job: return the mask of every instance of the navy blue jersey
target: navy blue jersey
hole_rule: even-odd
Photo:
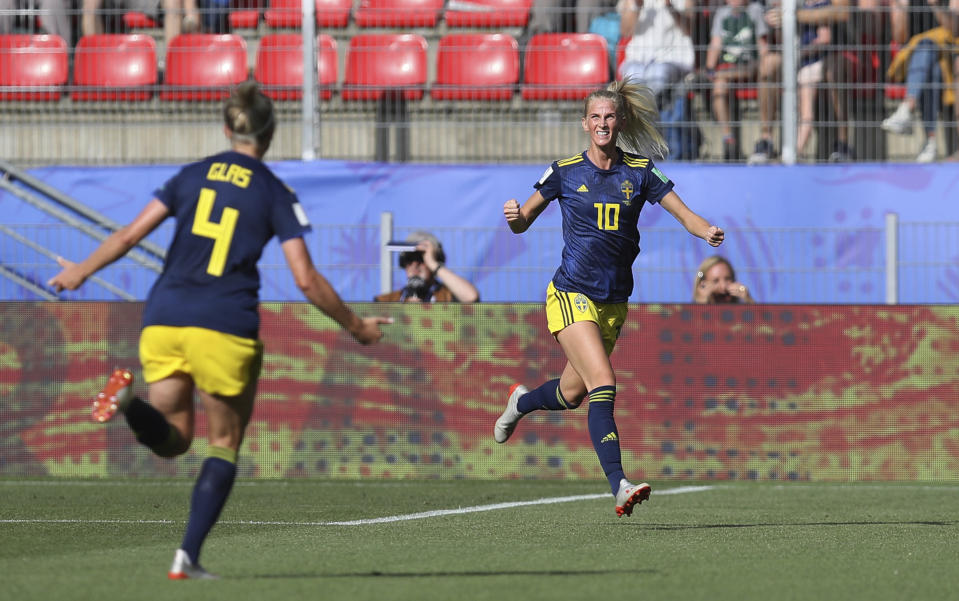
[[[534,186],[548,202],[558,198],[562,214],[564,245],[561,264],[552,279],[557,290],[581,292],[595,302],[606,303],[626,302],[633,289],[632,264],[640,250],[638,224],[641,209],[646,202],[657,203],[673,188],[673,183],[655,167],[649,158],[620,151],[620,159],[608,170],[600,169],[591,162],[584,151],[580,155],[554,162]]]
[[[257,338],[259,325],[258,307],[260,280],[257,263],[265,246],[274,235],[282,241],[301,236],[310,230],[308,221],[293,192],[274,175],[261,161],[240,153],[228,151],[186,166],[154,193],[155,197],[166,205],[176,220],[175,234],[168,250],[163,271],[151,290],[144,312],[144,325],[189,326],[201,327],[248,338]]]

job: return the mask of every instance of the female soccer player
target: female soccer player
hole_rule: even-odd
[[[564,245],[561,263],[546,291],[547,325],[566,355],[567,363],[560,378],[548,381],[532,391],[517,383],[510,389],[506,408],[494,425],[494,438],[499,444],[507,441],[522,416],[537,409],[554,410],[576,409],[588,395],[588,428],[591,440],[615,498],[617,515],[631,515],[634,505],[648,498],[652,488],[647,483],[633,484],[625,476],[613,413],[617,382],[609,359],[625,319],[628,298],[633,288],[631,266],[639,251],[638,219],[644,203],[659,203],[692,234],[715,246],[722,244],[724,232],[689,209],[672,189],[674,184],[646,157],[666,155],[667,148],[655,125],[657,111],[651,90],[627,79],[591,93],[586,99],[581,127],[589,134],[589,147],[582,153],[553,163],[534,186],[536,190],[522,206],[513,198],[504,204],[504,216],[513,233],[524,233],[552,200],[558,199],[562,215]],[[625,152],[616,145],[620,137],[640,154]]]
[[[258,338],[259,274],[256,265],[265,245],[276,235],[297,284],[309,301],[351,333],[360,344],[374,343],[383,336],[379,325],[391,321],[381,317],[360,318],[346,306],[325,278],[315,268],[302,236],[311,228],[295,195],[262,162],[275,130],[273,104],[252,82],[244,82],[224,105],[225,132],[232,149],[184,167],[160,189],[134,221],[110,236],[80,264],[57,258],[63,270],[47,283],[57,291],[78,289],[89,276],[118,259],[172,214],[178,224],[162,271],[145,304],[139,352],[145,381],[149,384],[148,403],[133,395],[133,375],[128,369],[116,369],[94,403],[93,420],[106,423],[119,409],[139,441],[161,457],[173,457],[187,452],[194,434],[193,390],[198,390],[208,420],[209,451],[194,486],[186,532],[168,575],[170,579],[215,578],[199,565],[200,548],[223,508],[235,479],[237,454],[252,410],[262,358],[262,345]]]

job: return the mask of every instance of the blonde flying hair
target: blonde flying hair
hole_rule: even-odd
[[[737,281],[734,268],[730,262],[725,258],[719,255],[716,255],[705,258],[699,266],[694,283],[692,300],[695,302],[697,291],[707,272],[713,267],[718,264],[725,264],[729,270],[733,281]]]
[[[655,100],[655,96],[650,88],[628,77],[620,81],[613,81],[605,87],[589,94],[585,100],[583,116],[587,116],[590,103],[596,99],[607,99],[613,102],[616,113],[622,117],[624,122],[619,135],[626,149],[644,156],[655,158],[665,158],[669,152],[668,146],[658,127],[659,112]]]
[[[243,142],[255,144],[261,155],[269,148],[275,129],[273,102],[259,90],[259,85],[255,81],[249,80],[243,82],[233,90],[232,94],[225,102],[223,111],[225,124],[232,133],[232,137],[235,142]]]

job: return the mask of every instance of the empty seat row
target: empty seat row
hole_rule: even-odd
[[[435,100],[510,100],[517,86],[524,100],[580,99],[609,80],[609,70],[606,40],[597,34],[537,34],[528,41],[521,81],[518,43],[511,35],[496,33],[449,33],[438,40],[435,77],[428,90]],[[236,34],[180,34],[168,46],[163,83],[159,86],[155,42],[151,36],[140,34],[104,34],[81,37],[75,49],[72,85],[65,89],[75,101],[148,101],[156,91],[162,100],[208,101],[226,98],[231,87],[248,78],[246,41]],[[427,91],[428,68],[427,41],[421,34],[361,34],[350,38],[342,83],[338,74],[339,54],[336,41],[326,33],[317,37],[317,80],[321,99],[330,99],[336,92],[346,101],[370,101],[397,94],[409,100],[419,100]],[[66,43],[54,35],[11,34],[0,37],[0,100],[59,100],[68,79]],[[263,85],[265,93],[278,100],[295,100],[301,97],[304,71],[302,35],[278,33],[261,36],[252,76]]]
[[[532,0],[450,0],[447,5],[444,0],[362,0],[354,12],[352,0],[315,0],[315,17],[317,28],[344,28],[348,26],[352,12],[353,21],[359,28],[391,27],[395,28],[436,27],[441,15],[448,27],[496,28],[511,27],[525,27],[528,22]],[[270,0],[262,15],[262,21],[272,28],[299,28],[302,24],[302,0]],[[228,16],[232,28],[236,29],[255,28],[259,25],[261,14],[259,10],[233,9]],[[127,12],[122,20],[129,29],[158,27],[156,21],[143,13]]]

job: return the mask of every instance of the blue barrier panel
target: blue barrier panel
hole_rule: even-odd
[[[959,170],[953,165],[876,164],[757,167],[663,163],[662,170],[677,183],[675,189],[690,207],[717,225],[741,233],[739,241],[731,237],[721,251],[733,261],[740,273],[765,272],[751,283],[758,299],[768,302],[808,302],[783,282],[792,272],[858,270],[867,275],[862,281],[837,276],[813,301],[823,303],[874,303],[883,301],[884,219],[892,211],[904,222],[959,222]],[[268,163],[296,191],[313,224],[369,225],[364,236],[349,228],[323,229],[323,235],[340,239],[323,240],[335,250],[334,263],[354,265],[377,263],[378,235],[373,228],[385,210],[394,213],[396,230],[470,228],[470,245],[457,249],[457,264],[483,266],[483,270],[468,274],[483,292],[485,301],[539,301],[550,274],[528,277],[502,291],[496,271],[529,264],[531,252],[556,264],[562,243],[559,233],[547,246],[531,246],[516,240],[503,223],[502,204],[511,197],[524,202],[546,165],[432,165],[364,163],[338,161],[290,162]],[[180,166],[61,167],[36,168],[30,173],[115,220],[125,224],[139,212],[156,188],[177,171]],[[714,250],[688,236],[661,236],[644,234],[642,252],[636,264],[637,279],[633,302],[683,302],[688,300],[695,266]],[[370,300],[378,283],[375,267],[364,271],[326,273],[347,300]],[[0,191],[0,211],[6,224],[49,223],[54,220],[8,193]],[[946,264],[927,286],[926,297],[911,302],[954,302],[959,296],[950,265]],[[809,228],[789,243],[792,255],[787,272],[767,271],[782,261],[775,237],[779,228]],[[654,206],[645,208],[640,228],[654,231],[678,226],[665,210]],[[298,298],[289,281],[278,275],[271,297],[282,300]],[[559,228],[560,211],[550,206],[532,228]],[[665,265],[674,265],[682,276],[657,277],[655,270]],[[944,246],[927,251],[938,258],[951,257],[958,253]],[[506,256],[495,251],[508,240],[517,250]]]

